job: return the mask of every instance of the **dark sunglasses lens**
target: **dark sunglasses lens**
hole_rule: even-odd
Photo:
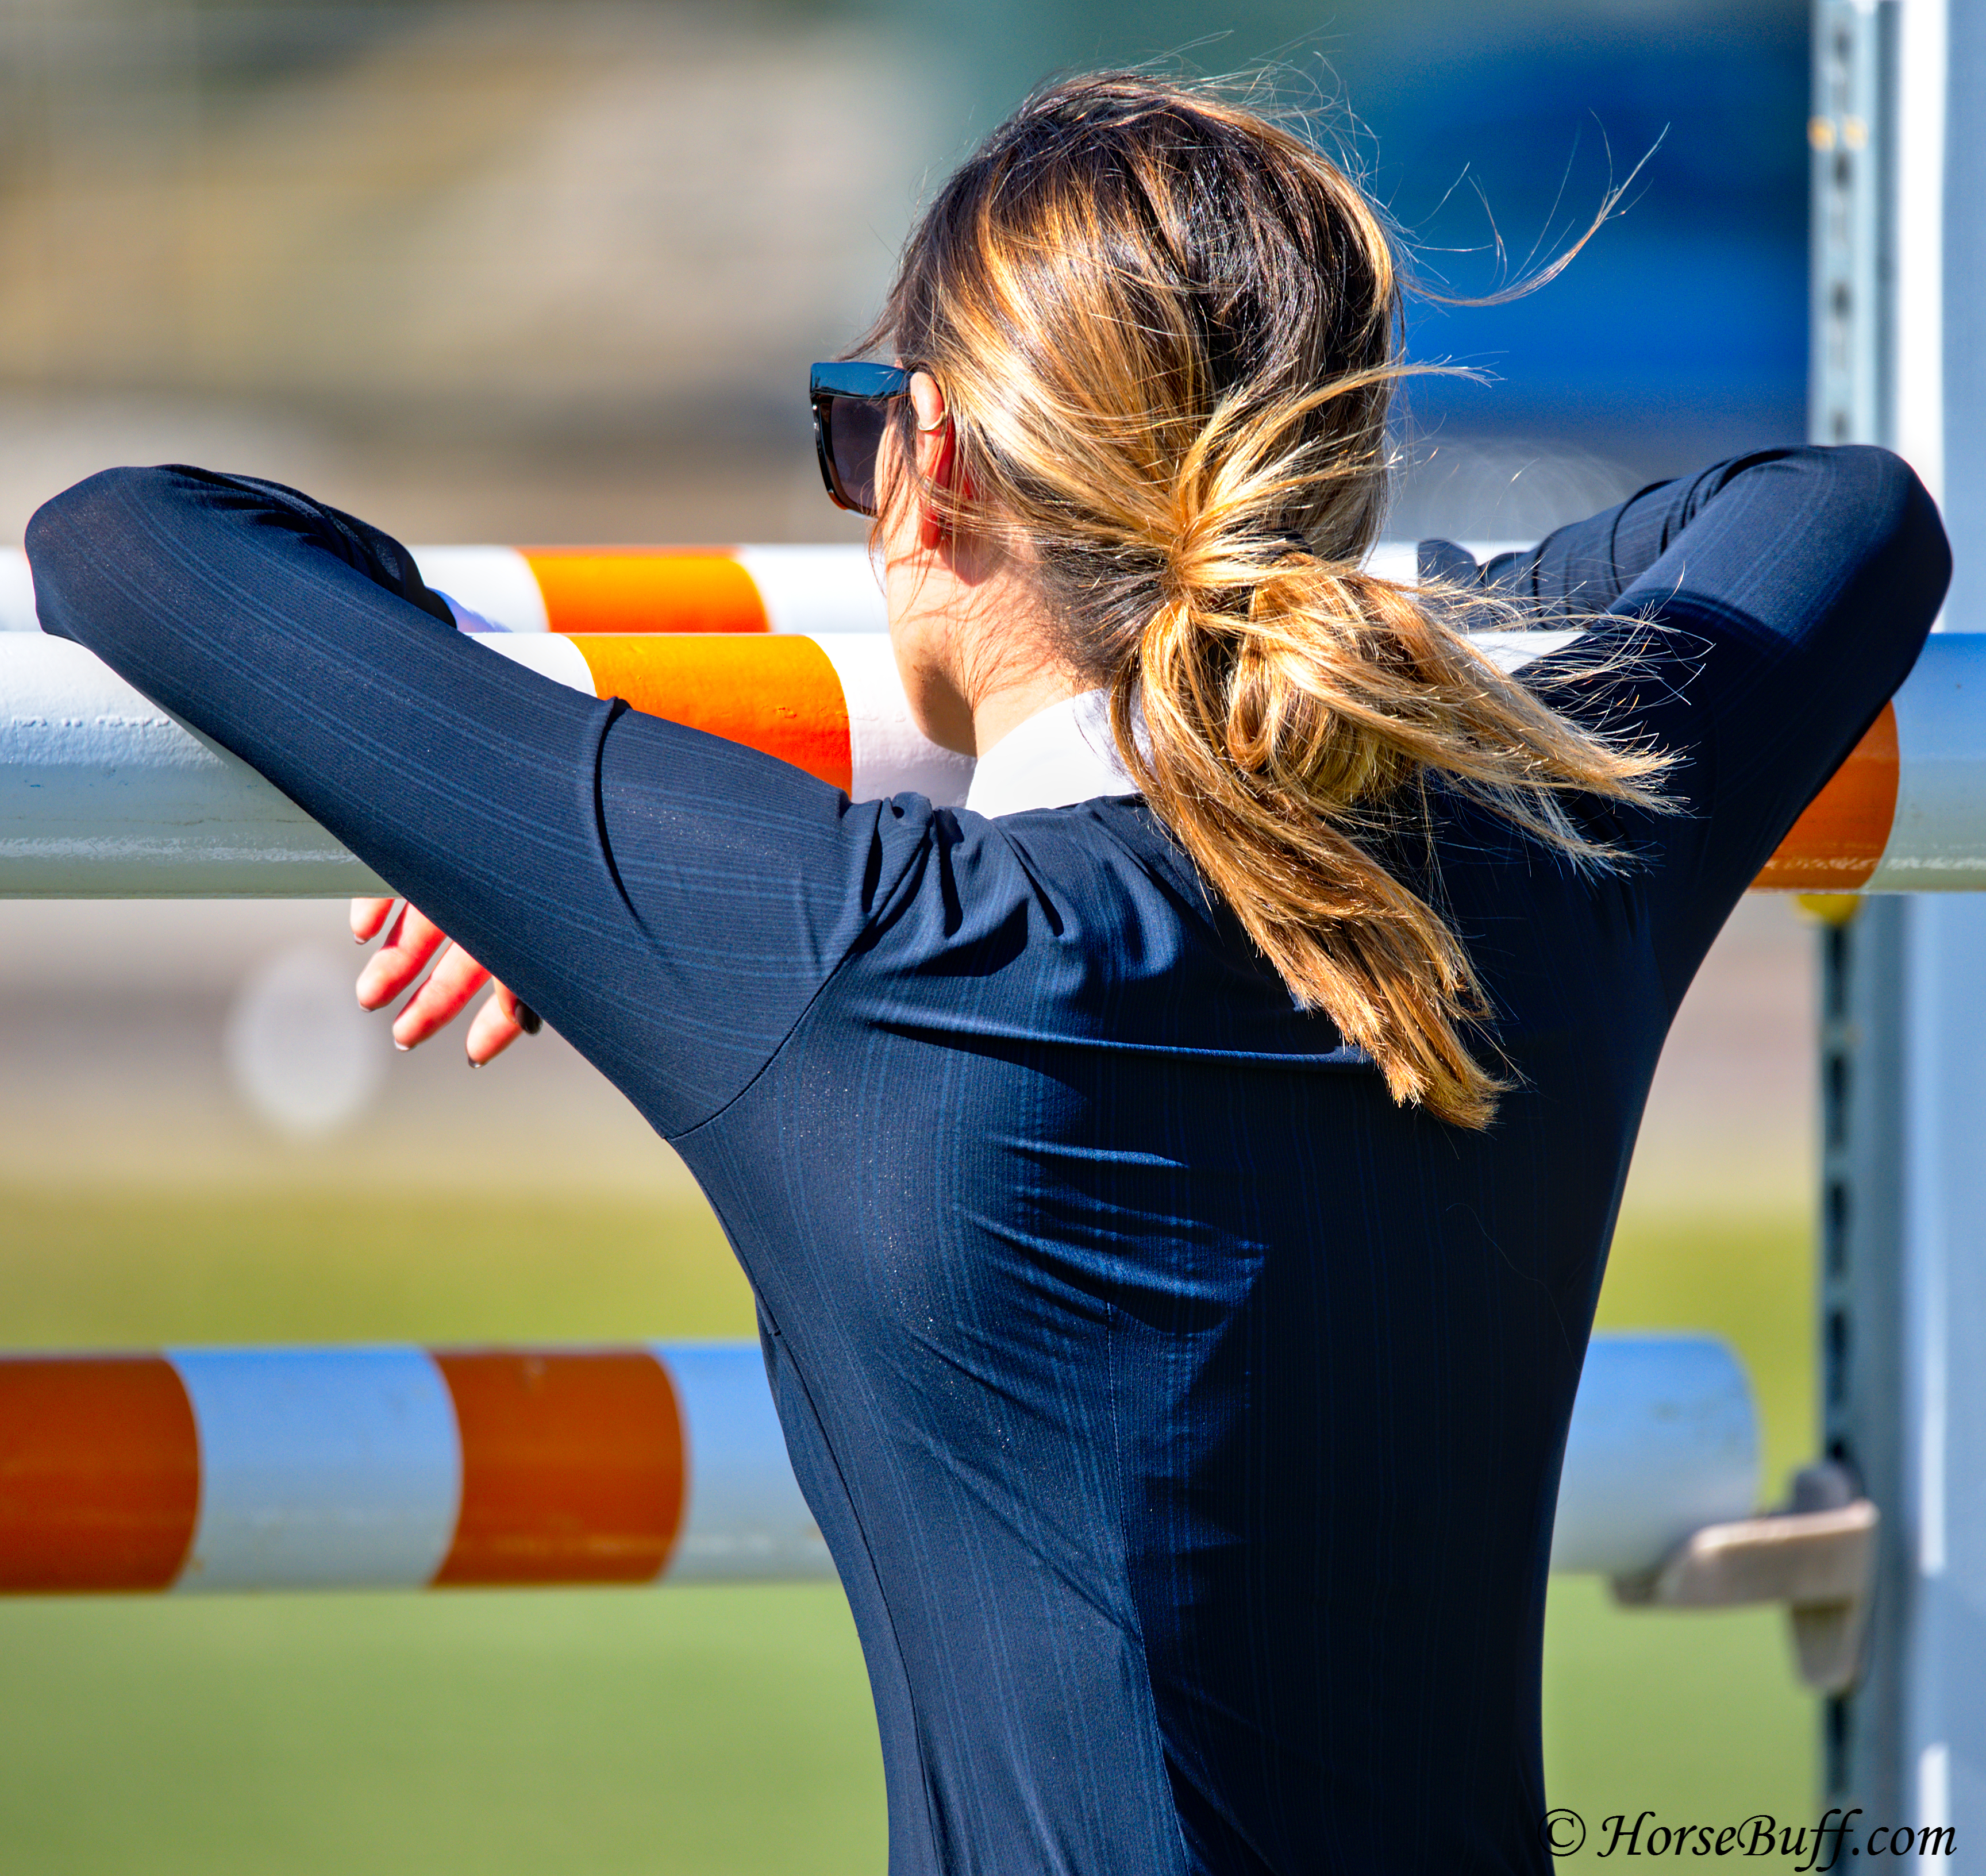
[[[877,453],[891,407],[887,402],[836,396],[828,402],[826,422],[832,463],[843,498],[860,512],[874,516],[877,506],[876,479]]]

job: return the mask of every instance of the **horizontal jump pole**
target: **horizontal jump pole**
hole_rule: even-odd
[[[581,1350],[507,1349],[431,1352],[416,1347],[179,1349],[160,1354],[0,1358],[0,1590],[18,1593],[613,1584],[831,1578],[829,1555],[793,1477],[756,1344]]]
[[[0,636],[0,897],[330,898],[390,889],[247,765],[178,725],[89,653],[68,641],[29,632]],[[861,799],[914,791],[948,805],[963,801],[973,765],[925,738],[911,717],[885,634],[479,634],[476,644],[587,694],[607,697],[779,755]]]
[[[32,1594],[807,1581],[832,1578],[829,1555],[793,1478],[756,1343],[587,1350],[358,1348],[177,1349],[160,1353],[0,1357],[0,1592]],[[1654,1570],[1694,1532],[1750,1512],[1759,1481],[1757,1424],[1742,1369],[1723,1344],[1700,1338],[1596,1337],[1590,1350],[1567,1447],[1553,1567],[1628,1576]]]
[[[184,730],[82,648],[34,631],[0,635],[0,897],[332,897],[388,889],[375,876],[244,765]],[[476,643],[574,688],[711,731],[789,761],[860,799],[917,792],[944,806],[963,802],[972,763],[926,739],[913,721],[884,634],[484,634]],[[1934,635],[1905,685],[1788,836],[1755,883],[1762,889],[1818,892],[1986,890],[1986,634]],[[1485,634],[1486,646],[1509,669],[1566,641],[1566,634]]]
[[[493,546],[434,546],[409,549],[425,581],[465,613],[509,631],[885,631],[890,625],[867,547],[843,546],[742,546],[739,548],[496,548]],[[0,631],[39,631],[27,556],[19,548],[0,548]],[[1382,542],[1369,563],[1390,578],[1412,580],[1417,553],[1412,542]],[[1479,558],[1504,551],[1498,543],[1469,549]]]
[[[860,545],[697,546],[530,546],[443,545],[410,547],[425,581],[463,611],[510,632],[836,633],[880,631],[887,628],[884,598],[866,549]],[[19,549],[0,549],[0,631],[39,630],[26,558]]]
[[[780,545],[698,546],[433,545],[409,547],[426,583],[464,613],[513,633],[867,633],[887,630],[884,599],[867,548],[859,544]],[[0,631],[39,630],[26,556],[20,549],[0,549]],[[1387,543],[1376,549],[1371,564],[1392,578],[1414,578],[1417,552],[1412,543]],[[1480,557],[1503,550],[1494,544],[1472,548]]]

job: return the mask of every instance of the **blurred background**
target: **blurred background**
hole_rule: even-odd
[[[155,4],[134,0],[0,0],[0,542],[55,489],[109,462],[187,459],[296,482],[414,541],[692,542],[851,539],[819,490],[802,388],[806,364],[843,349],[874,309],[910,218],[945,167],[1044,76],[1113,62],[1207,74],[1248,70],[1369,183],[1414,255],[1413,350],[1479,375],[1417,382],[1402,419],[1395,536],[1533,534],[1708,459],[1805,433],[1806,10],[1795,0],[1516,0],[1495,9],[1447,0],[679,4]],[[0,1344],[24,1349],[227,1340],[580,1339],[749,1334],[749,1299],[688,1175],[611,1090],[550,1034],[472,1076],[453,1037],[404,1058],[349,1004],[354,953],[335,905],[0,904]],[[880,1871],[880,1782],[858,1652],[835,1592],[746,1589],[0,1605],[0,1870],[14,1871]],[[1811,1451],[1808,939],[1781,901],[1745,906],[1692,992],[1660,1075],[1601,1310],[1606,1324],[1718,1330],[1749,1362],[1768,1422],[1769,1494]],[[1813,1795],[1813,1719],[1772,1613],[1623,1614],[1576,1580],[1554,1585],[1546,1677],[1551,1800],[1587,1813],[1803,1815]],[[1640,165],[1615,214],[1559,281],[1503,307],[1469,308],[1556,254]]]

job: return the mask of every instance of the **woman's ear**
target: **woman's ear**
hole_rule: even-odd
[[[964,493],[954,487],[956,455],[954,429],[937,382],[927,372],[917,372],[911,376],[910,392],[916,432],[916,462],[923,482],[959,496]],[[918,517],[918,543],[925,552],[934,551],[948,540],[951,530],[945,517],[927,502],[921,502]]]

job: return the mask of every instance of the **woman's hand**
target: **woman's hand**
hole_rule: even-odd
[[[412,905],[402,903],[396,918],[392,898],[358,898],[351,902],[351,926],[355,941],[364,943],[392,922],[383,945],[367,962],[357,981],[358,1000],[363,1009],[375,1010],[391,1002],[414,982],[445,945],[449,948],[392,1024],[395,1046],[409,1050],[439,1030],[460,1014],[491,975]],[[523,1034],[537,1033],[541,1020],[501,983],[495,983],[493,995],[472,1020],[465,1043],[470,1065],[480,1067]]]

